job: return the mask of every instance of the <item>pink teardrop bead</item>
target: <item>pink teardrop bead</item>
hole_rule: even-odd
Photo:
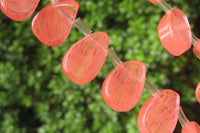
[[[174,130],[176,126],[179,114],[180,100],[180,96],[175,91],[167,89],[168,90],[165,90],[161,91],[147,100],[143,105],[139,113],[137,121],[140,133],[172,133]]]
[[[157,2],[161,2],[163,0],[147,0],[150,2],[156,5],[157,5]]]
[[[182,128],[182,132],[180,133],[200,133],[200,127],[197,122],[193,121],[190,122],[183,126],[185,127]]]
[[[90,34],[80,40],[73,45],[66,53],[62,61],[62,67],[63,71],[68,78],[74,82],[78,84],[84,84],[88,83],[96,77],[104,63],[108,52],[109,38],[106,32],[96,32],[91,34]]]
[[[137,103],[139,100],[142,94],[145,80],[146,73],[146,69],[145,64],[141,62],[136,60],[131,60],[133,61],[128,61],[123,63],[119,65],[111,71],[104,81],[103,83],[102,90],[102,95],[104,100],[107,104],[109,106],[114,110],[116,111],[123,112],[131,110]]]
[[[52,2],[46,6],[39,12],[37,14],[33,19],[32,24],[32,28],[33,32],[38,39],[44,44],[48,45],[49,46],[57,46],[61,44],[65,41],[69,34],[73,25],[74,21],[78,11],[79,5],[76,1],[72,0],[59,0],[52,3]]]
[[[158,28],[158,34],[161,42],[164,48],[171,54],[175,56],[178,56],[182,54],[188,50],[191,46],[192,42],[192,34],[190,28],[190,26],[186,16],[185,15],[181,10],[177,9],[174,9],[170,11],[170,12],[163,16],[159,23]]]
[[[194,45],[193,50],[193,52],[196,56],[196,58],[197,56],[199,60],[200,58],[200,40],[198,40],[198,42]]]
[[[11,19],[17,21],[23,21],[31,16],[34,11],[36,8],[40,0],[0,0],[1,1],[0,4],[1,11]]]
[[[200,103],[200,82],[199,82],[195,90],[195,95],[198,102]]]

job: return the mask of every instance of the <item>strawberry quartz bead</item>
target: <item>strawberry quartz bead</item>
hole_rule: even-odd
[[[162,0],[147,0],[150,2],[156,5],[158,4],[156,3],[162,2]]]
[[[1,11],[11,19],[17,21],[23,21],[31,16],[34,11],[36,8],[40,0],[0,0],[0,5]]]
[[[199,82],[195,90],[195,95],[196,97],[198,102],[200,103],[200,82]]]
[[[66,53],[62,61],[62,67],[63,71],[68,78],[74,82],[78,84],[84,84],[88,83],[96,77],[104,63],[108,52],[109,38],[106,32],[96,32],[86,36],[74,44]]]
[[[197,122],[193,121],[190,122],[183,126],[185,127],[182,128],[182,132],[180,133],[200,133],[200,127]]]
[[[114,110],[116,111],[123,112],[131,110],[137,103],[141,97],[144,86],[146,72],[146,68],[144,63],[141,62],[136,60],[131,60],[133,61],[128,61],[120,64],[112,70],[106,78],[103,83],[102,90],[103,99],[107,104],[109,106]]]
[[[174,130],[175,129],[179,114],[180,98],[179,93],[178,95],[175,91],[167,89],[168,90],[165,90],[161,91],[147,100],[143,105],[139,113],[137,121],[138,122],[138,126],[140,133],[172,133]]]
[[[72,0],[57,0],[59,1],[52,2],[43,8],[33,19],[32,24],[32,28],[33,32],[38,39],[43,43],[49,46],[57,46],[63,43],[66,39],[70,32],[74,22],[76,16],[78,11],[79,5],[76,1]]]
[[[181,10],[177,9],[174,9],[172,10],[163,16],[159,23],[158,28],[158,34],[161,42],[164,48],[171,54],[175,56],[178,56],[182,54],[188,50],[191,46],[192,42],[192,35],[189,24],[187,18]]]
[[[193,49],[193,53],[198,57],[199,60],[200,58],[200,40],[198,40],[198,42],[194,45]]]

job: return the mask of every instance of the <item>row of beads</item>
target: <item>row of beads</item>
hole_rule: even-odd
[[[138,116],[138,125],[140,132],[144,133],[149,132],[173,132],[179,116],[181,121],[183,121],[179,114],[180,106],[180,96],[174,91],[169,89],[160,91],[151,85],[145,77],[146,75],[146,67],[142,62],[134,60],[122,63],[118,58],[112,49],[108,50],[109,36],[104,32],[98,32],[92,33],[86,25],[84,25],[80,19],[75,20],[79,5],[75,0],[54,0],[40,11],[34,18],[32,22],[32,28],[35,35],[41,42],[49,46],[58,46],[64,42],[69,34],[73,25],[74,25],[86,36],[77,42],[68,50],[63,59],[62,64],[62,68],[65,74],[69,79],[78,84],[84,84],[88,83],[96,77],[104,63],[107,55],[107,53],[116,67],[106,78],[103,83],[102,90],[102,94],[105,101],[112,109],[122,112],[131,110],[136,105],[140,98],[144,87],[154,95],[148,100],[143,105]],[[18,1],[12,2],[12,0],[7,1],[1,0],[1,9],[6,15],[15,20],[21,21],[29,17],[35,9],[40,0],[31,1],[31,0],[25,2],[26,8],[21,6]],[[162,30],[166,28],[167,23],[161,23],[159,26],[162,32],[160,33],[162,45],[172,54],[174,49],[176,56],[176,49],[165,43],[166,39],[164,35],[169,32]],[[199,127],[197,123],[191,124],[188,121],[183,123],[183,133],[187,126],[185,125],[192,125],[192,130],[195,129],[199,132]],[[12,9],[10,6],[17,9],[25,9],[22,13],[13,14]],[[181,17],[183,16],[182,12],[178,10],[173,10],[178,17],[177,12]],[[175,41],[170,42],[178,44],[181,42]],[[167,39],[172,39],[171,36],[167,36]],[[187,48],[181,46],[183,50]]]

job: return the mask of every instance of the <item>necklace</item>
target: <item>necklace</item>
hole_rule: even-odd
[[[59,1],[53,1],[53,4],[57,5],[55,3]],[[90,39],[91,37],[89,37],[86,39],[85,40],[87,40]],[[63,20],[68,18],[64,18],[60,20]],[[67,56],[70,55],[66,53]],[[89,35],[90,33],[85,35]],[[103,52],[103,53],[106,53],[106,52]],[[97,48],[99,48],[98,46]],[[91,58],[90,60],[92,60]],[[105,50],[102,50],[105,51]],[[52,3],[51,4],[52,4]],[[58,13],[59,14],[59,13]],[[62,13],[61,13],[62,14]],[[72,23],[72,22],[71,22]],[[34,24],[33,24],[34,25]],[[87,28],[86,28],[87,29]],[[91,34],[92,35],[92,34]],[[194,39],[193,39],[194,40]],[[194,41],[193,42],[194,42]],[[56,44],[57,45],[57,44]],[[75,53],[75,52],[74,53]],[[64,61],[63,61],[64,62]],[[103,62],[104,62],[104,61]]]

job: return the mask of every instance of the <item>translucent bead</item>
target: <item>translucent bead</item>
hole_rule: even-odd
[[[74,22],[76,16],[78,11],[79,5],[76,1],[72,0],[61,0],[53,2],[52,2],[46,6],[39,12],[37,14],[33,19],[32,24],[32,28],[33,32],[38,39],[43,43],[49,46],[57,46],[63,43],[66,39],[70,32]]]
[[[195,95],[196,97],[198,102],[200,103],[200,82],[199,82],[195,90]]]
[[[174,130],[176,126],[179,114],[180,101],[180,97],[179,94],[172,90],[166,89],[168,90],[165,90],[161,91],[147,100],[143,105],[139,113],[137,121],[138,122],[138,126],[140,133],[172,133]]]
[[[190,122],[185,125],[184,126],[182,129],[181,133],[200,133],[200,127],[197,122],[193,121]]]
[[[163,1],[161,0],[147,0],[150,2],[156,5],[158,4],[156,3]]]
[[[114,110],[116,111],[123,112],[131,110],[137,103],[141,97],[144,86],[146,72],[146,68],[144,63],[141,62],[136,60],[131,60],[133,61],[129,61],[122,63],[113,69],[106,78],[103,83],[102,89],[102,93],[104,100],[107,104],[109,106]]]
[[[159,23],[158,28],[158,34],[161,42],[164,48],[171,54],[175,56],[178,56],[182,54],[188,50],[191,46],[192,42],[192,35],[189,24],[187,18],[181,10],[177,9],[174,9],[170,11],[170,12],[163,16]]]
[[[197,58],[200,59],[200,40],[194,45],[193,49],[193,53],[197,56],[195,57],[199,57]]]
[[[34,11],[36,8],[40,0],[0,0],[1,1],[0,4],[1,11],[11,19],[17,21],[23,21],[31,16]]]
[[[63,71],[68,78],[74,82],[78,84],[84,84],[88,83],[96,77],[104,63],[108,52],[109,38],[106,32],[96,32],[91,34],[90,34],[80,40],[73,45],[66,53],[62,61],[62,67]]]

